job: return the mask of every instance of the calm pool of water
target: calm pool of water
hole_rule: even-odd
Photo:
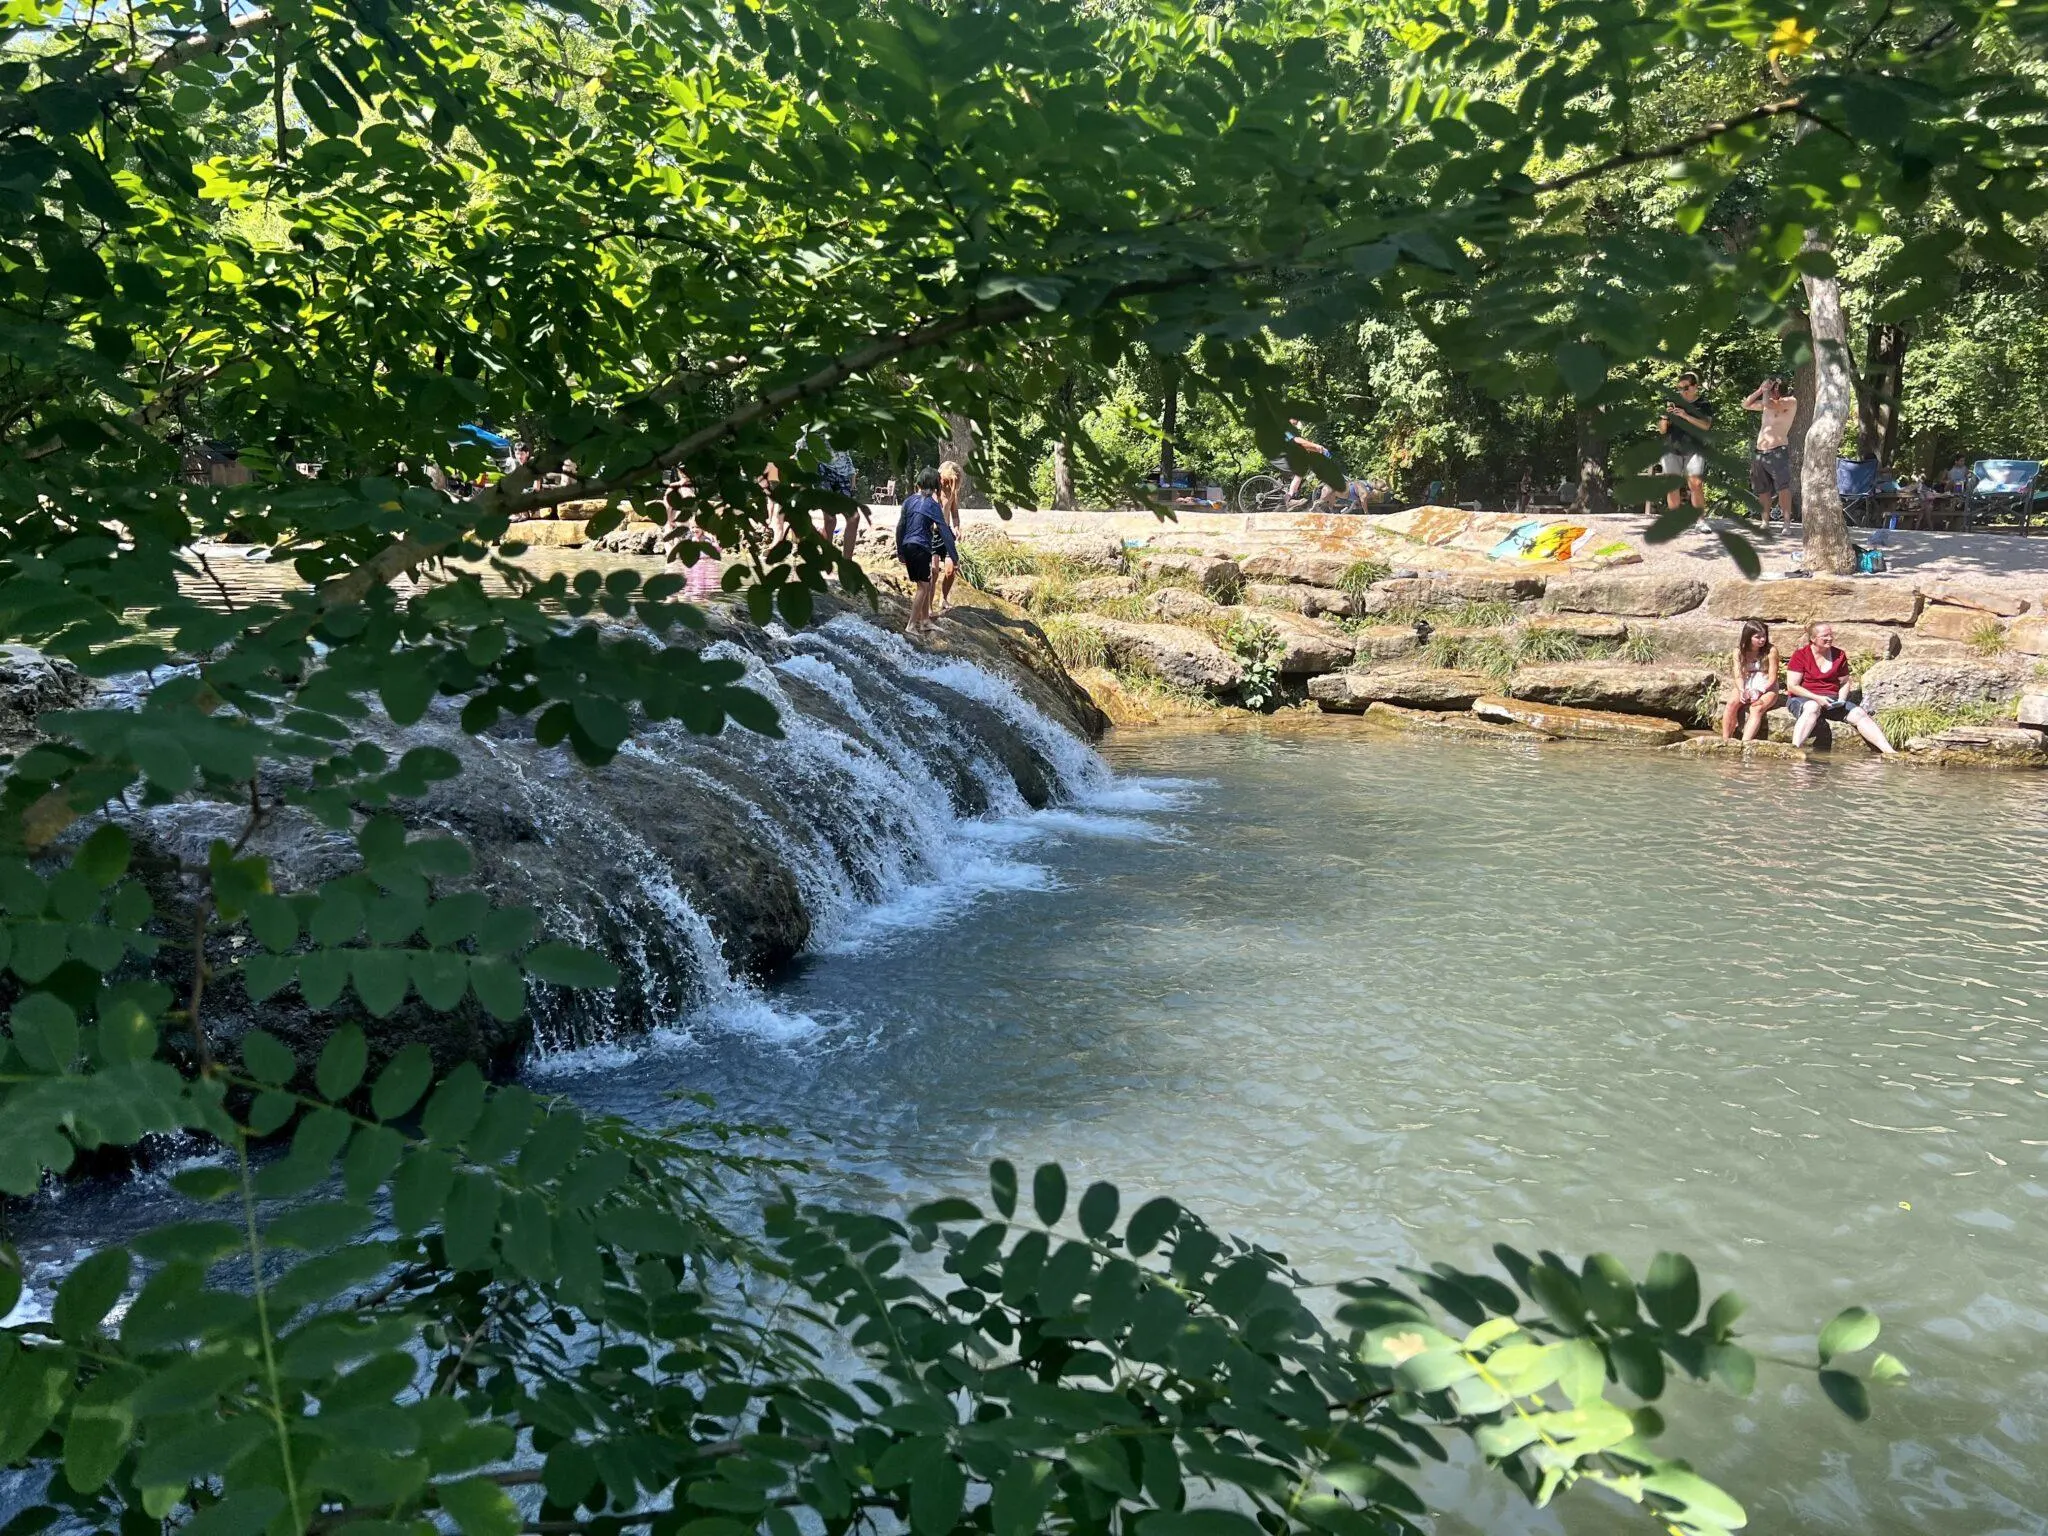
[[[870,1196],[976,1187],[988,1157],[1053,1158],[1140,1195],[1167,1191],[1331,1279],[1425,1256],[1479,1264],[1493,1242],[1615,1252],[1640,1271],[1658,1247],[1678,1247],[1750,1300],[1749,1342],[1791,1353],[1840,1305],[1869,1302],[1915,1375],[1857,1429],[1821,1404],[1810,1374],[1768,1367],[1752,1400],[1687,1394],[1671,1439],[1745,1498],[1757,1531],[2048,1533],[2048,1009],[2048,885],[2042,875],[2048,782],[1860,764],[1732,767],[1593,750],[1527,752],[1385,740],[1322,724],[1315,730],[1121,734],[1105,752],[1134,785],[1126,807],[988,832],[990,863],[1017,871],[949,909],[943,893],[810,961],[758,1018],[593,1073],[549,1072],[552,1083],[598,1105],[651,1113],[667,1088],[709,1088],[725,1107],[816,1131],[833,1177]],[[1460,1510],[1447,1530],[1603,1530],[1631,1525],[1585,1498],[1545,1515],[1466,1468],[1432,1491]]]

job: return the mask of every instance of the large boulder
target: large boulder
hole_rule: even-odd
[[[1602,614],[1578,613],[1545,613],[1530,616],[1522,625],[1529,632],[1565,634],[1579,641],[1593,643],[1622,641],[1630,628],[1622,619]]]
[[[1242,678],[1238,660],[1203,633],[1181,626],[1100,619],[1091,621],[1102,637],[1111,662],[1117,666],[1148,671],[1174,686],[1215,695],[1232,691]]]
[[[1724,739],[1716,735],[1696,734],[1662,749],[1676,756],[1695,758],[1723,758],[1741,760],[1807,761],[1809,755],[1804,749],[1791,747],[1789,743],[1763,739],[1745,742],[1737,739]]]
[[[1709,618],[1700,611],[1665,619],[1642,619],[1628,624],[1629,635],[1646,638],[1659,658],[1688,662],[1710,661],[1725,667],[1739,638],[1740,626],[1738,622]],[[1804,639],[1789,630],[1781,634],[1774,634],[1782,653],[1786,654]]]
[[[1291,676],[1312,676],[1332,672],[1352,664],[1356,649],[1354,641],[1338,628],[1296,614],[1270,609],[1237,607],[1217,610],[1222,617],[1267,623],[1278,633],[1286,648],[1279,662],[1281,674]]]
[[[1202,591],[1219,600],[1234,600],[1244,581],[1243,573],[1235,561],[1221,556],[1174,552],[1145,553],[1137,559],[1140,573],[1155,580],[1174,578],[1189,580]]]
[[[24,646],[0,645],[0,740],[17,741],[37,734],[37,718],[46,711],[81,707],[92,694],[92,684],[68,661],[50,658],[39,651]]]
[[[2031,617],[2015,620],[2007,626],[2005,641],[2008,648],[2028,656],[2048,656],[2048,617]]]
[[[1708,597],[1707,583],[1694,577],[1646,572],[1602,571],[1550,580],[1544,602],[1551,611],[1603,614],[1636,617],[1668,617],[1700,607]]]
[[[1917,590],[1899,581],[1819,577],[1762,581],[1728,580],[1714,584],[1705,606],[1709,616],[1726,619],[1756,619],[1803,624],[1818,621],[1910,625],[1918,616],[1923,602]]]
[[[1902,648],[1906,637],[1916,632],[1886,625],[1844,622],[1833,624],[1836,644],[1853,657],[1873,656],[1882,661],[1897,655]],[[1786,659],[1807,642],[1803,628],[1774,633],[1782,658]]]
[[[1361,713],[1372,704],[1381,702],[1428,709],[1464,709],[1493,686],[1491,680],[1480,674],[1435,668],[1412,666],[1359,671],[1336,672],[1310,679],[1307,695],[1326,712]]]
[[[1029,556],[1060,563],[1075,571],[1116,575],[1125,574],[1128,564],[1125,546],[1120,538],[1113,534],[1073,533],[1069,534],[1038,536],[1019,541]]]
[[[514,523],[505,536],[507,541],[534,547],[577,548],[587,543],[588,520],[557,517],[549,519],[530,519]]]
[[[1183,587],[1163,587],[1149,594],[1142,604],[1147,618],[1170,623],[1180,623],[1193,619],[1205,619],[1220,612],[1220,605],[1212,598],[1202,592]]]
[[[1917,706],[1952,712],[1977,704],[2002,704],[2019,698],[2027,679],[2027,667],[2018,661],[1987,658],[1948,660],[1904,658],[1874,665],[1861,678],[1863,703],[1872,712]]]
[[[986,582],[987,590],[996,596],[1020,607],[1028,607],[1044,583],[1044,578],[1036,575],[1019,574],[992,577]]]
[[[1922,595],[1929,604],[1966,608],[1997,617],[2014,617],[2028,611],[2027,600],[2002,592],[1956,581],[1936,581],[1921,587]]]
[[[1073,583],[1067,594],[1072,602],[1080,604],[1098,603],[1135,595],[1138,587],[1137,581],[1129,576],[1110,575],[1089,578]]]
[[[1246,581],[1289,583],[1336,589],[1343,586],[1347,575],[1359,562],[1356,556],[1324,552],[1279,549],[1268,551],[1249,557],[1242,563],[1242,575]]]
[[[1683,740],[1686,730],[1679,722],[1650,715],[1618,713],[1488,695],[1474,701],[1471,711],[1482,719],[1521,726],[1555,737],[1650,746],[1665,746]]]
[[[1480,717],[1469,711],[1430,710],[1404,707],[1383,702],[1374,702],[1367,706],[1363,717],[1366,724],[1404,733],[1479,739],[1501,742],[1533,744],[1553,740],[1548,733],[1518,725],[1497,723]]]
[[[1312,617],[1323,615],[1352,618],[1362,612],[1362,601],[1348,592],[1334,588],[1276,582],[1249,582],[1242,588],[1241,601],[1262,607],[1283,609]]]
[[[1415,625],[1379,625],[1361,629],[1354,633],[1355,653],[1360,661],[1387,661],[1413,657],[1421,648],[1423,641]]]
[[[2032,692],[2020,696],[2015,716],[2019,724],[2040,728],[2048,728],[2048,693]]]
[[[1704,664],[1640,666],[1622,662],[1585,662],[1536,665],[1517,669],[1506,692],[1517,699],[1603,711],[1665,717],[1687,722],[1701,722],[1714,706],[1709,694],[1716,689],[1721,674]]]
[[[1445,608],[1468,602],[1519,602],[1541,597],[1545,590],[1545,578],[1529,574],[1443,573],[1410,577],[1393,577],[1374,583],[1366,595],[1362,611],[1369,616],[1407,608]]]
[[[1955,725],[1932,735],[1912,738],[1903,747],[1911,759],[1950,767],[2048,768],[2048,733],[2018,725],[1970,725]]]
[[[1914,636],[1973,644],[1988,636],[1994,636],[2002,640],[2005,626],[1997,617],[1982,609],[1938,604],[1926,607],[1913,627]]]

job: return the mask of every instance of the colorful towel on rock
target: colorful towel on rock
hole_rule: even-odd
[[[1569,561],[1588,530],[1581,524],[1528,518],[1521,514],[1476,512],[1458,508],[1430,505],[1386,516],[1375,521],[1377,528],[1432,547],[1479,553],[1500,561]]]

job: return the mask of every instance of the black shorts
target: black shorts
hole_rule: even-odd
[[[931,580],[933,553],[929,547],[918,545],[903,545],[898,548],[898,556],[905,568],[910,580],[914,583],[922,584]]]

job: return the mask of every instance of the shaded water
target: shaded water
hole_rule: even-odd
[[[1678,1247],[1750,1300],[1749,1343],[1793,1353],[1842,1304],[1869,1302],[1915,1375],[1857,1429],[1820,1402],[1810,1374],[1766,1366],[1755,1398],[1681,1393],[1670,1442],[1739,1491],[1758,1531],[2048,1533],[2048,1169],[2048,885],[2040,878],[2048,783],[1850,764],[1735,767],[1594,750],[1529,752],[1373,739],[1324,722],[1313,732],[1124,733],[1105,749],[1123,783],[1093,790],[1093,806],[955,828],[983,873],[972,895],[912,889],[840,931],[741,1028],[707,1019],[637,1056],[568,1057],[538,1064],[538,1075],[593,1105],[652,1115],[678,1085],[827,1137],[812,1149],[839,1182],[868,1197],[976,1188],[987,1157],[1060,1158],[1074,1174],[1184,1198],[1219,1224],[1275,1243],[1319,1279],[1349,1276],[1425,1256],[1479,1264],[1491,1242],[1615,1252],[1640,1273],[1658,1247]],[[1584,1499],[1539,1515],[1482,1473],[1454,1468],[1432,1492],[1461,1511],[1445,1529],[1594,1531],[1634,1524]]]

